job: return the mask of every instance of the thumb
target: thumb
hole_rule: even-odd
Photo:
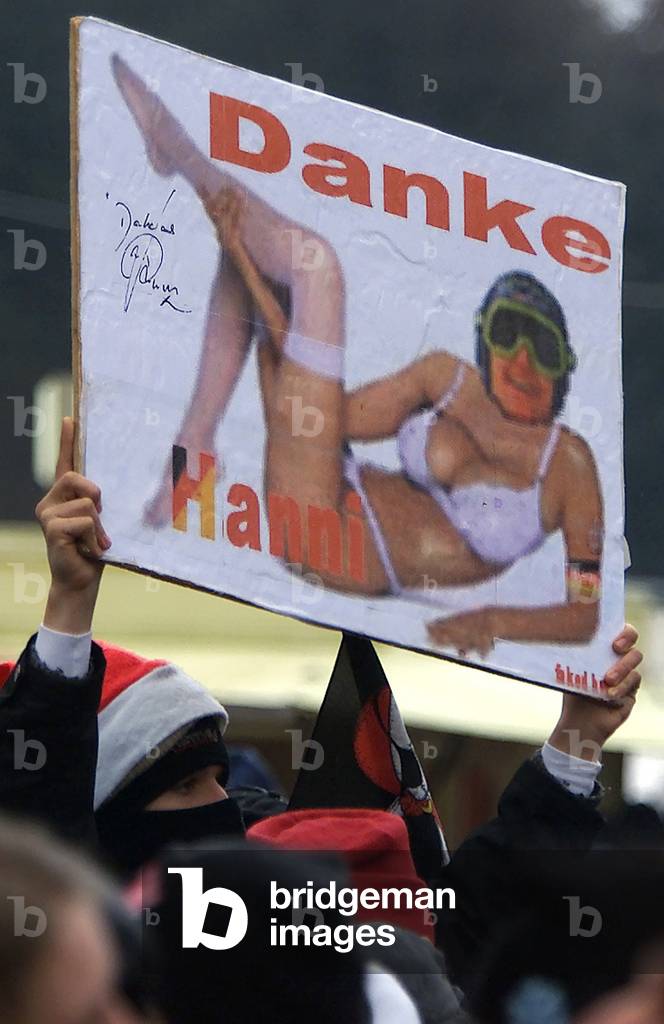
[[[64,417],[62,423],[59,454],[56,466],[55,479],[57,480],[67,472],[74,470],[74,441],[75,425],[72,417]]]

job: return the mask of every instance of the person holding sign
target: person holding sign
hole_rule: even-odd
[[[91,628],[104,565],[102,557],[112,544],[101,522],[102,502],[99,486],[73,470],[74,422],[64,418],[55,483],[34,510],[45,537],[51,580],[42,624],[16,663],[0,662],[0,810],[34,818],[52,826],[62,837],[94,849],[117,876],[127,879],[167,843],[245,834],[240,805],[225,791],[230,762],[223,736],[228,720],[227,712],[198,681],[164,659],[147,659],[111,644],[93,642]]]
[[[92,848],[124,879],[167,846],[242,834],[239,810],[224,791],[226,759],[220,727],[227,714],[199,684],[161,659],[151,662],[131,652],[92,642],[91,629],[104,564],[102,555],[112,547],[102,522],[102,495],[97,484],[73,471],[74,423],[64,420],[56,480],[36,509],[44,535],[52,580],[43,621],[16,664],[0,665],[0,810],[39,819],[73,841]],[[640,683],[637,631],[627,625],[612,643],[618,658],[605,677],[611,702],[603,702],[565,693],[560,720],[534,761],[521,768],[500,806],[511,810],[469,841],[470,857],[463,854],[441,870],[464,895],[456,920],[441,919],[443,948],[455,970],[466,975],[473,971],[489,929],[513,910],[510,900],[514,876],[507,865],[499,885],[490,884],[506,861],[491,851],[509,849],[524,833],[544,848],[563,835],[565,847],[585,849],[585,837],[600,821],[593,800],[604,742],[631,715]],[[355,730],[331,730],[329,742],[340,745],[334,759],[337,765],[359,757],[371,759],[369,777],[379,789],[384,776],[371,739],[371,721],[363,718],[368,730],[361,745],[355,745]],[[405,748],[399,749],[397,725],[388,742],[400,761],[389,765],[411,787]],[[365,688],[372,685],[363,662],[356,661]],[[217,729],[210,735],[210,715],[216,715]]]
[[[212,450],[215,430],[233,390],[256,326],[261,331],[258,359],[266,426],[265,489],[297,504],[304,531],[302,550],[286,535],[284,562],[315,571],[327,586],[349,593],[391,595],[478,583],[495,578],[561,530],[566,550],[567,601],[545,607],[482,607],[430,623],[430,638],[441,646],[487,654],[497,638],[544,643],[584,643],[591,640],[598,625],[604,508],[595,460],[585,440],[557,421],[576,365],[560,303],[532,274],[517,270],[498,277],[481,303],[476,318],[476,366],[442,350],[420,358],[396,373],[347,394],[343,384],[345,332],[345,286],[340,260],[328,241],[282,215],[203,155],[156,95],[117,55],[112,68],[123,96],[145,138],[148,157],[159,174],[181,173],[197,192],[218,233],[224,256],[211,298],[206,336],[195,392],[175,443],[194,453]],[[340,572],[322,570],[312,555],[306,514],[311,505],[339,516],[344,527],[363,522],[364,562],[360,580],[347,563]],[[397,441],[402,470],[396,472],[354,461],[348,442],[393,438]],[[144,514],[148,524],[165,525],[171,514],[171,468]],[[316,414],[317,431],[294,430],[293,403]],[[292,259],[293,232],[317,255],[309,266]]]

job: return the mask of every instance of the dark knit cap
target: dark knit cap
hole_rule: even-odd
[[[142,809],[158,796],[201,769],[213,765],[220,765],[223,771],[219,779],[221,786],[225,785],[228,775],[228,754],[222,735],[218,719],[210,717],[195,721],[162,755],[158,748],[152,751],[149,766],[140,771],[120,790],[106,804],[106,810],[129,812]]]

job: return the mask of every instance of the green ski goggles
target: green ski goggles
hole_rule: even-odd
[[[524,345],[534,365],[541,374],[555,380],[574,369],[576,361],[568,346],[562,330],[544,314],[519,302],[504,298],[497,298],[490,305],[481,319],[481,327],[483,339],[489,350],[504,358],[513,358]]]

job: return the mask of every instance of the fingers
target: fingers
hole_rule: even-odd
[[[607,687],[607,694],[610,699],[619,699],[628,692],[630,685],[630,676],[643,659],[642,653],[636,649],[632,649],[622,658],[606,673],[605,680]]]
[[[621,692],[611,697],[611,702],[621,706],[630,706],[630,712],[636,701],[637,694],[641,684],[642,678],[640,673],[635,670],[629,674],[620,688]]]
[[[460,637],[458,628],[444,620],[437,620],[427,625],[427,631],[432,642],[439,646],[456,648],[458,656],[464,660],[475,650],[483,659],[489,655],[494,646],[494,638],[488,634],[479,633],[472,637],[468,635]]]
[[[625,654],[635,645],[638,639],[638,631],[630,624],[626,624],[621,632],[613,642],[613,650],[618,654]]]
[[[95,505],[90,496],[71,500],[59,505],[51,506],[43,511],[40,519],[47,541],[52,541],[54,536],[62,527],[63,520],[70,519],[88,518],[92,523],[99,547],[105,551],[111,546],[111,542],[103,527]]]
[[[77,541],[77,547],[81,554],[99,559],[103,556],[103,551],[98,541],[94,523],[89,516],[80,516],[60,520],[57,525],[58,538],[63,542]]]
[[[457,653],[460,658],[466,660],[475,650],[480,658],[485,659],[490,653],[494,645],[492,640],[477,640],[463,648],[457,646]]]
[[[642,681],[642,677],[640,672],[635,670],[630,673],[624,683],[625,691],[624,696],[636,699],[636,696]]]
[[[235,239],[238,226],[241,207],[241,197],[237,190],[230,187],[221,188],[218,192],[212,195],[206,187],[200,187],[199,196],[208,215],[213,222],[220,243],[224,246]]]
[[[474,649],[483,660],[490,654],[494,647],[495,643],[494,637],[489,633],[478,633],[468,645],[471,651]]]
[[[35,511],[37,517],[41,522],[47,509],[51,508],[73,499],[88,498],[93,502],[97,513],[101,513],[102,509],[100,488],[94,483],[73,469],[75,426],[73,419],[65,416],[62,423],[59,453],[56,466],[55,482],[49,491],[36,506]]]
[[[72,417],[64,417],[62,423],[61,430],[60,445],[55,474],[56,481],[68,471],[73,471],[74,467],[74,444],[75,426]]]
[[[100,488],[94,483],[80,474],[69,469],[57,480],[49,492],[38,504],[35,511],[40,520],[46,509],[70,500],[80,498],[87,498],[91,499],[98,513],[102,512],[101,494]]]
[[[477,637],[472,642],[468,642],[464,647],[457,647],[457,652],[460,658],[465,659],[475,650],[479,657],[483,659],[489,655],[494,646],[493,639],[486,637]]]
[[[435,620],[432,622],[428,623],[426,627],[428,635],[432,642],[438,645],[445,645],[446,641],[445,636],[444,620]]]
[[[213,195],[206,186],[201,186],[198,191],[199,197],[208,215],[215,222],[224,211],[225,201],[227,190],[223,188]]]

